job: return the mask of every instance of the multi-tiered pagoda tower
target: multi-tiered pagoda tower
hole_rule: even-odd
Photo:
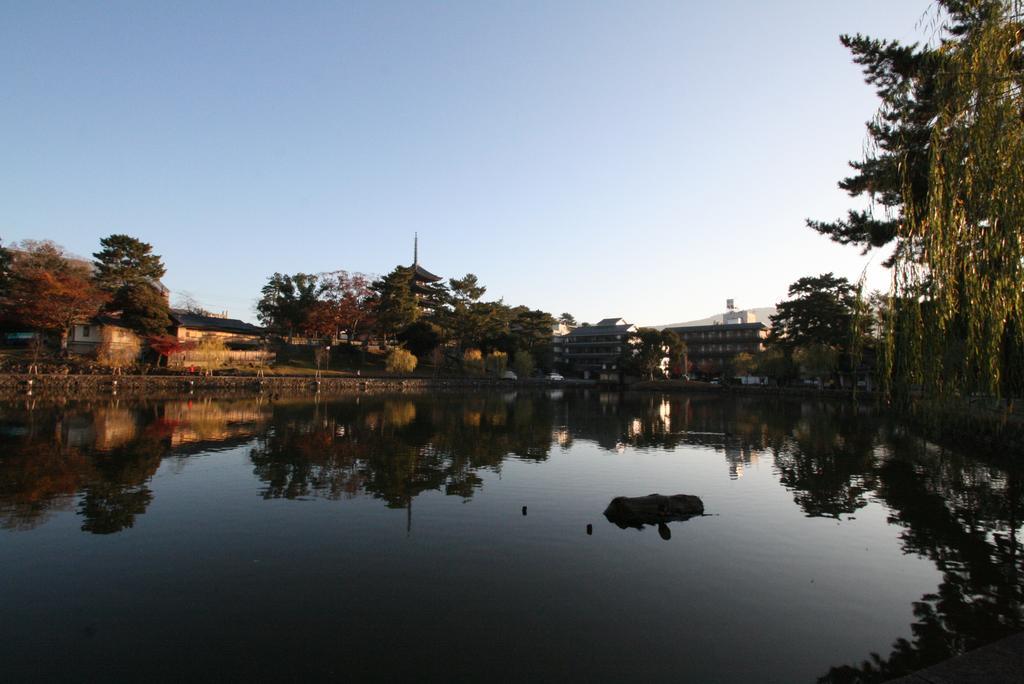
[[[417,298],[419,305],[425,308],[434,308],[437,304],[437,298],[440,293],[439,288],[433,284],[443,280],[440,276],[435,275],[421,266],[418,260],[418,234],[414,235],[414,261],[412,267],[412,288]]]

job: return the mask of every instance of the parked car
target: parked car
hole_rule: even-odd
[[[502,375],[502,379],[507,380],[517,380],[518,378],[515,372],[510,370],[506,370]]]
[[[553,373],[548,374],[547,379],[550,381],[564,381],[565,378],[560,374],[556,372],[551,372]]]

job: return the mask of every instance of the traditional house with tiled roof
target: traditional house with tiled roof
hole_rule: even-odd
[[[228,349],[254,349],[260,347],[266,333],[264,329],[241,320],[227,318],[226,313],[220,316],[215,315],[194,313],[183,310],[173,309],[171,315],[173,325],[171,333],[183,342],[198,342],[204,339],[216,338],[223,342]]]
[[[274,354],[264,348],[266,331],[262,328],[240,320],[227,318],[226,313],[220,316],[195,313],[182,310],[172,310],[172,333],[181,343],[188,343],[187,348],[171,355],[168,361],[171,366],[190,366],[205,367],[229,364],[255,364],[262,365],[274,359]],[[211,350],[208,345],[209,341],[222,343],[223,347],[217,345]]]

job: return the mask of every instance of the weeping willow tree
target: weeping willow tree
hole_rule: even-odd
[[[937,105],[931,125],[927,187],[924,197],[908,172],[903,181],[903,219],[899,225],[885,359],[885,376],[897,393],[916,385],[939,397],[975,392],[994,394],[1018,390],[1024,346],[1024,49],[1024,36],[1020,0],[962,0],[957,10],[972,15],[971,30],[946,39],[933,51],[938,64],[934,100]]]

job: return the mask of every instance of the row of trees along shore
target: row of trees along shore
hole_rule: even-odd
[[[429,359],[438,370],[443,368],[498,373],[510,366],[520,375],[528,376],[538,368],[553,368],[552,330],[557,320],[549,313],[523,306],[510,306],[501,300],[485,301],[486,289],[474,274],[435,283],[415,282],[412,267],[400,266],[380,278],[344,271],[320,273],[274,274],[267,279],[256,307],[259,320],[272,331],[288,339],[295,336],[360,343],[360,350],[371,337],[403,352],[393,351],[388,366],[397,372],[411,372],[418,360]]]
[[[128,235],[114,234],[100,240],[100,248],[90,261],[67,254],[63,248],[53,242],[25,240],[9,249],[0,247],[0,323],[8,328],[21,328],[59,336],[61,351],[66,353],[71,326],[101,314],[116,312],[122,325],[149,339],[154,346],[160,346],[171,323],[168,301],[160,281],[166,271],[160,257],[152,253],[152,246]]]
[[[421,287],[422,293],[414,291],[411,267],[399,267],[381,278],[343,271],[314,274],[274,275],[267,280],[256,307],[259,320],[273,332],[289,339],[297,335],[328,340],[366,341],[371,337],[403,349],[414,358],[395,356],[393,371],[411,373],[419,359],[430,358],[437,367],[455,364],[466,369],[501,373],[510,364],[521,374],[528,375],[538,368],[553,368],[551,336],[555,318],[546,312],[483,299],[486,289],[473,274]],[[0,247],[0,324],[9,329],[31,330],[59,337],[61,351],[66,354],[71,327],[104,314],[116,315],[121,325],[139,334],[157,355],[166,356],[187,346],[166,333],[172,323],[167,294],[160,282],[166,271],[160,256],[152,253],[152,246],[128,235],[115,234],[100,240],[100,247],[91,261],[71,255],[54,242],[27,240],[7,248]],[[184,302],[183,308],[205,314],[196,302]],[[571,321],[572,317],[563,313],[562,320]]]
[[[839,243],[869,251],[886,249],[893,282],[889,293],[865,293],[861,285],[827,274],[802,278],[790,286],[790,299],[780,304],[766,354],[760,359],[739,359],[783,375],[802,365],[822,372],[854,369],[869,356],[885,391],[896,400],[920,393],[940,398],[973,394],[1021,396],[1024,391],[1024,73],[1024,17],[1020,0],[938,0],[931,9],[932,42],[910,45],[858,35],[840,37],[882,102],[876,115],[867,125],[868,143],[864,158],[850,163],[853,173],[838,184],[852,196],[869,200],[869,206],[834,221],[807,221],[809,227]]]

